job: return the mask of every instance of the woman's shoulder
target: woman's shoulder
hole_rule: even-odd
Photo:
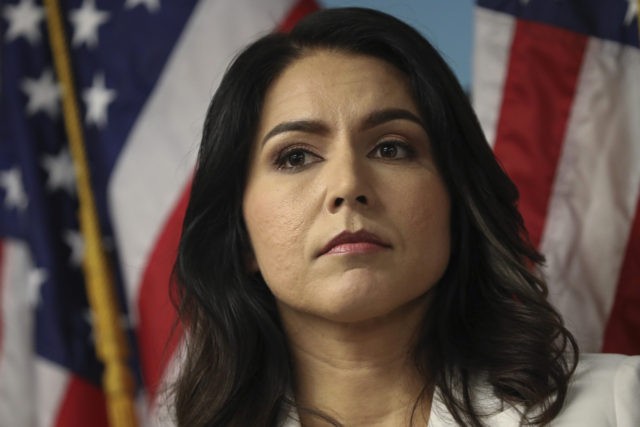
[[[632,356],[617,354],[591,353],[583,353],[580,356],[576,374],[582,372],[589,373],[622,369],[631,369],[632,371],[637,368],[640,363],[640,356]]]
[[[570,392],[578,393],[592,390],[594,385],[598,385],[597,389],[601,392],[604,385],[608,385],[612,387],[628,387],[637,386],[640,381],[640,356],[630,356],[615,354],[581,354],[578,364],[570,385]]]
[[[564,425],[606,426],[635,427],[640,426],[640,403],[638,399],[640,395],[640,356],[630,356],[606,354],[582,354],[570,383],[564,407],[552,425],[560,427]]]
[[[550,423],[550,427],[640,427],[640,356],[630,356],[606,354],[582,354],[580,358],[576,370],[569,383],[565,403],[559,415]],[[485,408],[490,415],[484,419],[485,425],[493,427],[512,427],[520,425],[521,417],[521,408],[502,404],[494,398],[489,385],[481,382],[475,390],[478,407]],[[442,402],[435,398],[429,427],[449,427],[457,425]]]

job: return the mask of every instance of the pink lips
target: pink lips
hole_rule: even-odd
[[[351,232],[345,231],[339,234],[326,244],[319,253],[319,256],[327,254],[343,254],[350,253],[355,254],[372,252],[391,247],[391,245],[383,241],[377,235],[363,230],[356,232]]]

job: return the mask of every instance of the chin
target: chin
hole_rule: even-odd
[[[356,303],[352,304],[335,304],[322,310],[317,310],[316,315],[328,321],[336,323],[351,324],[361,323],[384,317],[390,310],[389,308],[377,307],[367,303]]]
[[[297,314],[336,323],[348,323],[353,324],[374,321],[386,318],[393,314],[400,314],[404,310],[411,310],[428,292],[431,286],[407,286],[413,282],[411,278],[399,277],[380,270],[376,271],[369,268],[354,268],[347,271],[343,271],[317,278],[306,287],[303,292],[294,294],[283,292],[276,292],[281,289],[272,289],[278,301],[279,309],[296,312]]]
[[[347,323],[351,324],[373,322],[387,318],[395,314],[399,314],[404,311],[411,310],[418,302],[423,300],[424,294],[417,294],[409,293],[405,294],[399,293],[397,288],[392,288],[385,292],[378,289],[361,290],[364,292],[349,293],[338,295],[333,295],[323,301],[321,306],[312,307],[310,311],[329,321],[337,323]]]

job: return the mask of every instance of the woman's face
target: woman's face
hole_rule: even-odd
[[[389,314],[424,295],[444,273],[450,255],[450,199],[430,150],[430,141],[413,100],[405,75],[386,62],[370,57],[318,50],[294,62],[275,81],[267,92],[250,162],[248,179],[243,202],[243,213],[255,256],[255,264],[275,297],[281,312],[291,310],[340,322],[365,321]]]

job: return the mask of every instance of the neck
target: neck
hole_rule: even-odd
[[[431,390],[417,371],[411,355],[416,333],[428,304],[425,297],[386,316],[357,323],[339,323],[280,307],[280,312],[289,341],[293,360],[295,378],[294,391],[303,426],[327,425],[318,417],[303,408],[319,411],[347,426],[395,426],[426,425],[430,408],[431,393],[422,393],[423,389]]]

